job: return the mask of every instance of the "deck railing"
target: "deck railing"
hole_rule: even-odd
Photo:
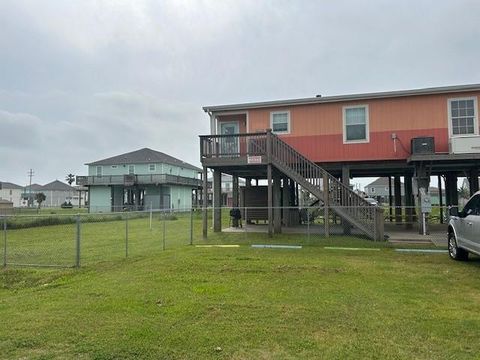
[[[91,176],[77,176],[77,185],[120,185],[131,186],[137,184],[147,185],[148,184],[169,184],[188,185],[196,187],[200,187],[202,183],[200,179],[191,178],[168,174],[147,174],[143,175],[113,175]]]
[[[226,135],[200,135],[200,147],[201,159],[208,158],[234,158],[248,156],[258,156],[265,155],[267,151],[266,147],[267,141],[267,132],[260,133],[250,133]]]

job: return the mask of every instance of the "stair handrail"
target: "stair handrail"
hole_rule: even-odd
[[[320,166],[307,158],[287,143],[283,141],[275,134],[271,132],[272,140],[272,154],[276,159],[282,161],[285,165],[291,166],[282,159],[278,157],[278,147],[282,146],[290,150],[292,155],[299,159],[305,164],[319,171],[321,175],[326,174],[329,180],[333,182],[336,185],[346,190],[355,197],[359,201],[360,205],[374,207],[376,206],[364,200],[364,198],[350,189],[350,188],[338,180],[332,175]]]

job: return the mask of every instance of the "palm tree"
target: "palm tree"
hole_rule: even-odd
[[[70,186],[75,180],[75,175],[70,173],[70,174],[67,175],[65,179]]]
[[[468,187],[466,186],[461,186],[459,190],[458,189],[458,194],[459,198],[468,199],[470,196],[470,192]]]
[[[36,193],[35,196],[35,200],[37,201],[38,205],[38,209],[40,209],[41,205],[42,202],[46,200],[46,195],[42,192],[38,193]]]

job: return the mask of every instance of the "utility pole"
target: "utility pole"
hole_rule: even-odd
[[[31,169],[30,168],[27,174],[29,177],[29,188],[28,201],[28,205],[29,207],[33,205],[32,192],[32,178],[34,175],[34,171]]]

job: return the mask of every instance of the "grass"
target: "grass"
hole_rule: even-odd
[[[475,358],[480,351],[478,336],[480,332],[480,261],[477,257],[466,263],[453,262],[444,254],[427,254],[397,253],[386,243],[377,243],[351,237],[311,237],[283,234],[268,240],[265,234],[209,233],[208,242],[202,241],[200,214],[194,214],[194,244],[240,244],[240,248],[198,248],[188,245],[190,238],[190,214],[178,214],[177,219],[163,222],[158,216],[153,218],[151,231],[149,217],[129,220],[129,253],[126,259],[125,221],[91,222],[82,225],[82,269],[34,269],[8,266],[0,272],[0,358],[50,359],[55,358],[112,359],[132,358],[173,359],[295,359],[315,358],[440,359],[448,358],[463,359]],[[9,258],[19,262],[27,259],[46,264],[54,260],[69,265],[73,263],[75,227],[66,224],[8,231]],[[302,250],[252,249],[251,243],[304,244]],[[365,248],[376,247],[379,251],[330,250],[326,246]],[[164,224],[167,237],[163,251],[163,229]]]
[[[103,359],[131,358],[180,359],[266,359],[345,358],[426,358],[475,358],[480,351],[478,336],[480,329],[480,281],[478,277],[480,262],[476,259],[468,263],[452,262],[443,254],[399,254],[386,247],[374,252],[327,250],[320,246],[305,247],[301,250],[253,249],[245,245],[238,248],[198,248],[186,246],[149,255],[135,256],[125,260],[106,262],[78,270],[7,269],[0,272],[0,358],[70,358]],[[338,238],[340,244],[360,247],[367,243],[361,240]]]

